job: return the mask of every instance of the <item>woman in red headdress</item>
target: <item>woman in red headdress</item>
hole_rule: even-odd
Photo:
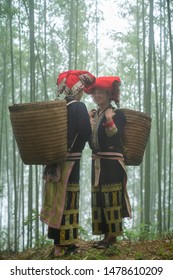
[[[68,251],[76,248],[75,241],[76,243],[78,237],[79,217],[79,178],[80,158],[86,142],[88,141],[91,134],[91,126],[87,110],[85,104],[80,101],[84,89],[92,85],[95,81],[95,77],[89,72],[80,70],[71,70],[61,73],[58,77],[57,81],[58,95],[65,94],[65,98],[67,103],[67,115],[68,127],[67,132],[68,152],[66,162],[59,164],[50,165],[45,167],[44,171],[45,189],[44,202],[41,211],[40,219],[48,225],[48,236],[50,239],[54,239],[55,249],[54,254],[56,257],[60,257]]]
[[[121,81],[119,77],[114,76],[107,77],[97,77],[94,85],[84,91],[91,94],[99,109],[94,113],[90,113],[92,129],[92,134],[90,142],[90,146],[92,150],[92,229],[93,235],[104,235],[104,239],[93,243],[93,247],[100,249],[106,248],[116,242],[116,237],[123,235],[122,222],[122,217],[131,217],[131,209],[126,187],[127,176],[126,173],[126,168],[123,155],[123,148],[121,140],[121,135],[125,125],[126,119],[122,111],[115,109],[112,105],[112,100],[119,108],[120,86]]]

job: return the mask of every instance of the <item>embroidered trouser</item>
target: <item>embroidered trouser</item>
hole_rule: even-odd
[[[100,153],[96,155],[93,155],[92,170],[92,182],[93,186],[92,189],[92,230],[94,235],[108,234],[113,236],[117,236],[122,235],[122,219],[123,197],[124,193],[123,184],[126,174],[124,169],[120,163],[119,160],[121,154],[113,153]]]
[[[109,234],[112,236],[118,236],[122,235],[122,184],[116,184],[112,185],[107,185],[99,187],[93,187],[92,190],[92,230],[94,235]]]
[[[52,239],[54,239],[54,243],[56,244],[60,244],[62,245],[75,243],[75,242],[78,237],[79,217],[79,185],[77,184],[68,184],[67,186],[65,204],[61,225],[60,229],[55,229],[51,227],[49,227],[48,232],[48,237]]]
[[[57,176],[59,182],[53,181],[46,181],[45,188],[45,194],[43,206],[41,212],[40,219],[48,225],[48,238],[54,239],[54,243],[62,245],[74,243],[78,237],[79,207],[79,178],[80,154],[72,153],[69,160],[62,165],[60,176]]]

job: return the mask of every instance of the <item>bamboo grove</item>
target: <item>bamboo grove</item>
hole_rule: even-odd
[[[0,172],[0,250],[8,250],[17,251],[26,249],[37,245],[41,246],[47,242],[46,235],[47,230],[39,220],[39,214],[43,193],[42,166],[27,166],[22,163],[13,134],[9,116],[8,106],[16,103],[52,100],[56,98],[56,79],[59,72],[71,69],[86,69],[97,76],[106,75],[120,75],[122,82],[121,106],[148,113],[152,119],[152,124],[150,137],[142,164],[137,167],[128,167],[128,186],[133,212],[133,218],[124,222],[124,238],[131,238],[132,232],[136,232],[138,238],[153,238],[157,235],[171,234],[173,226],[173,177],[172,173],[173,161],[172,155],[173,129],[173,40],[172,35],[173,23],[173,3],[169,0],[141,0],[131,1],[119,0],[115,1],[107,0],[48,0],[0,0],[0,72]],[[81,168],[81,204],[80,208],[81,230],[81,238],[91,239],[90,194],[90,150],[86,145]],[[104,7],[114,7],[115,14],[110,26],[103,38],[103,32],[102,27],[105,23],[104,14]],[[94,105],[89,97],[85,96],[83,100],[89,109]],[[117,24],[117,19],[122,19],[125,23],[124,27]]]

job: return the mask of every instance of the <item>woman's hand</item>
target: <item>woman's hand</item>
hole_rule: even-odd
[[[109,122],[113,120],[113,116],[117,115],[116,114],[114,110],[110,108],[109,108],[105,111],[105,115],[107,122]]]
[[[96,111],[97,110],[93,109],[87,113],[89,113],[91,127],[93,127],[95,124],[94,118],[96,113]]]
[[[90,122],[92,129],[94,127],[96,123],[94,119],[95,118],[90,118]]]
[[[90,117],[94,118],[97,111],[95,110],[97,109],[93,109],[88,112],[89,116]]]

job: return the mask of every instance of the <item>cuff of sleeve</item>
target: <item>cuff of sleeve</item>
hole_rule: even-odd
[[[113,120],[112,121],[104,123],[103,124],[104,127],[115,127],[115,124]]]

